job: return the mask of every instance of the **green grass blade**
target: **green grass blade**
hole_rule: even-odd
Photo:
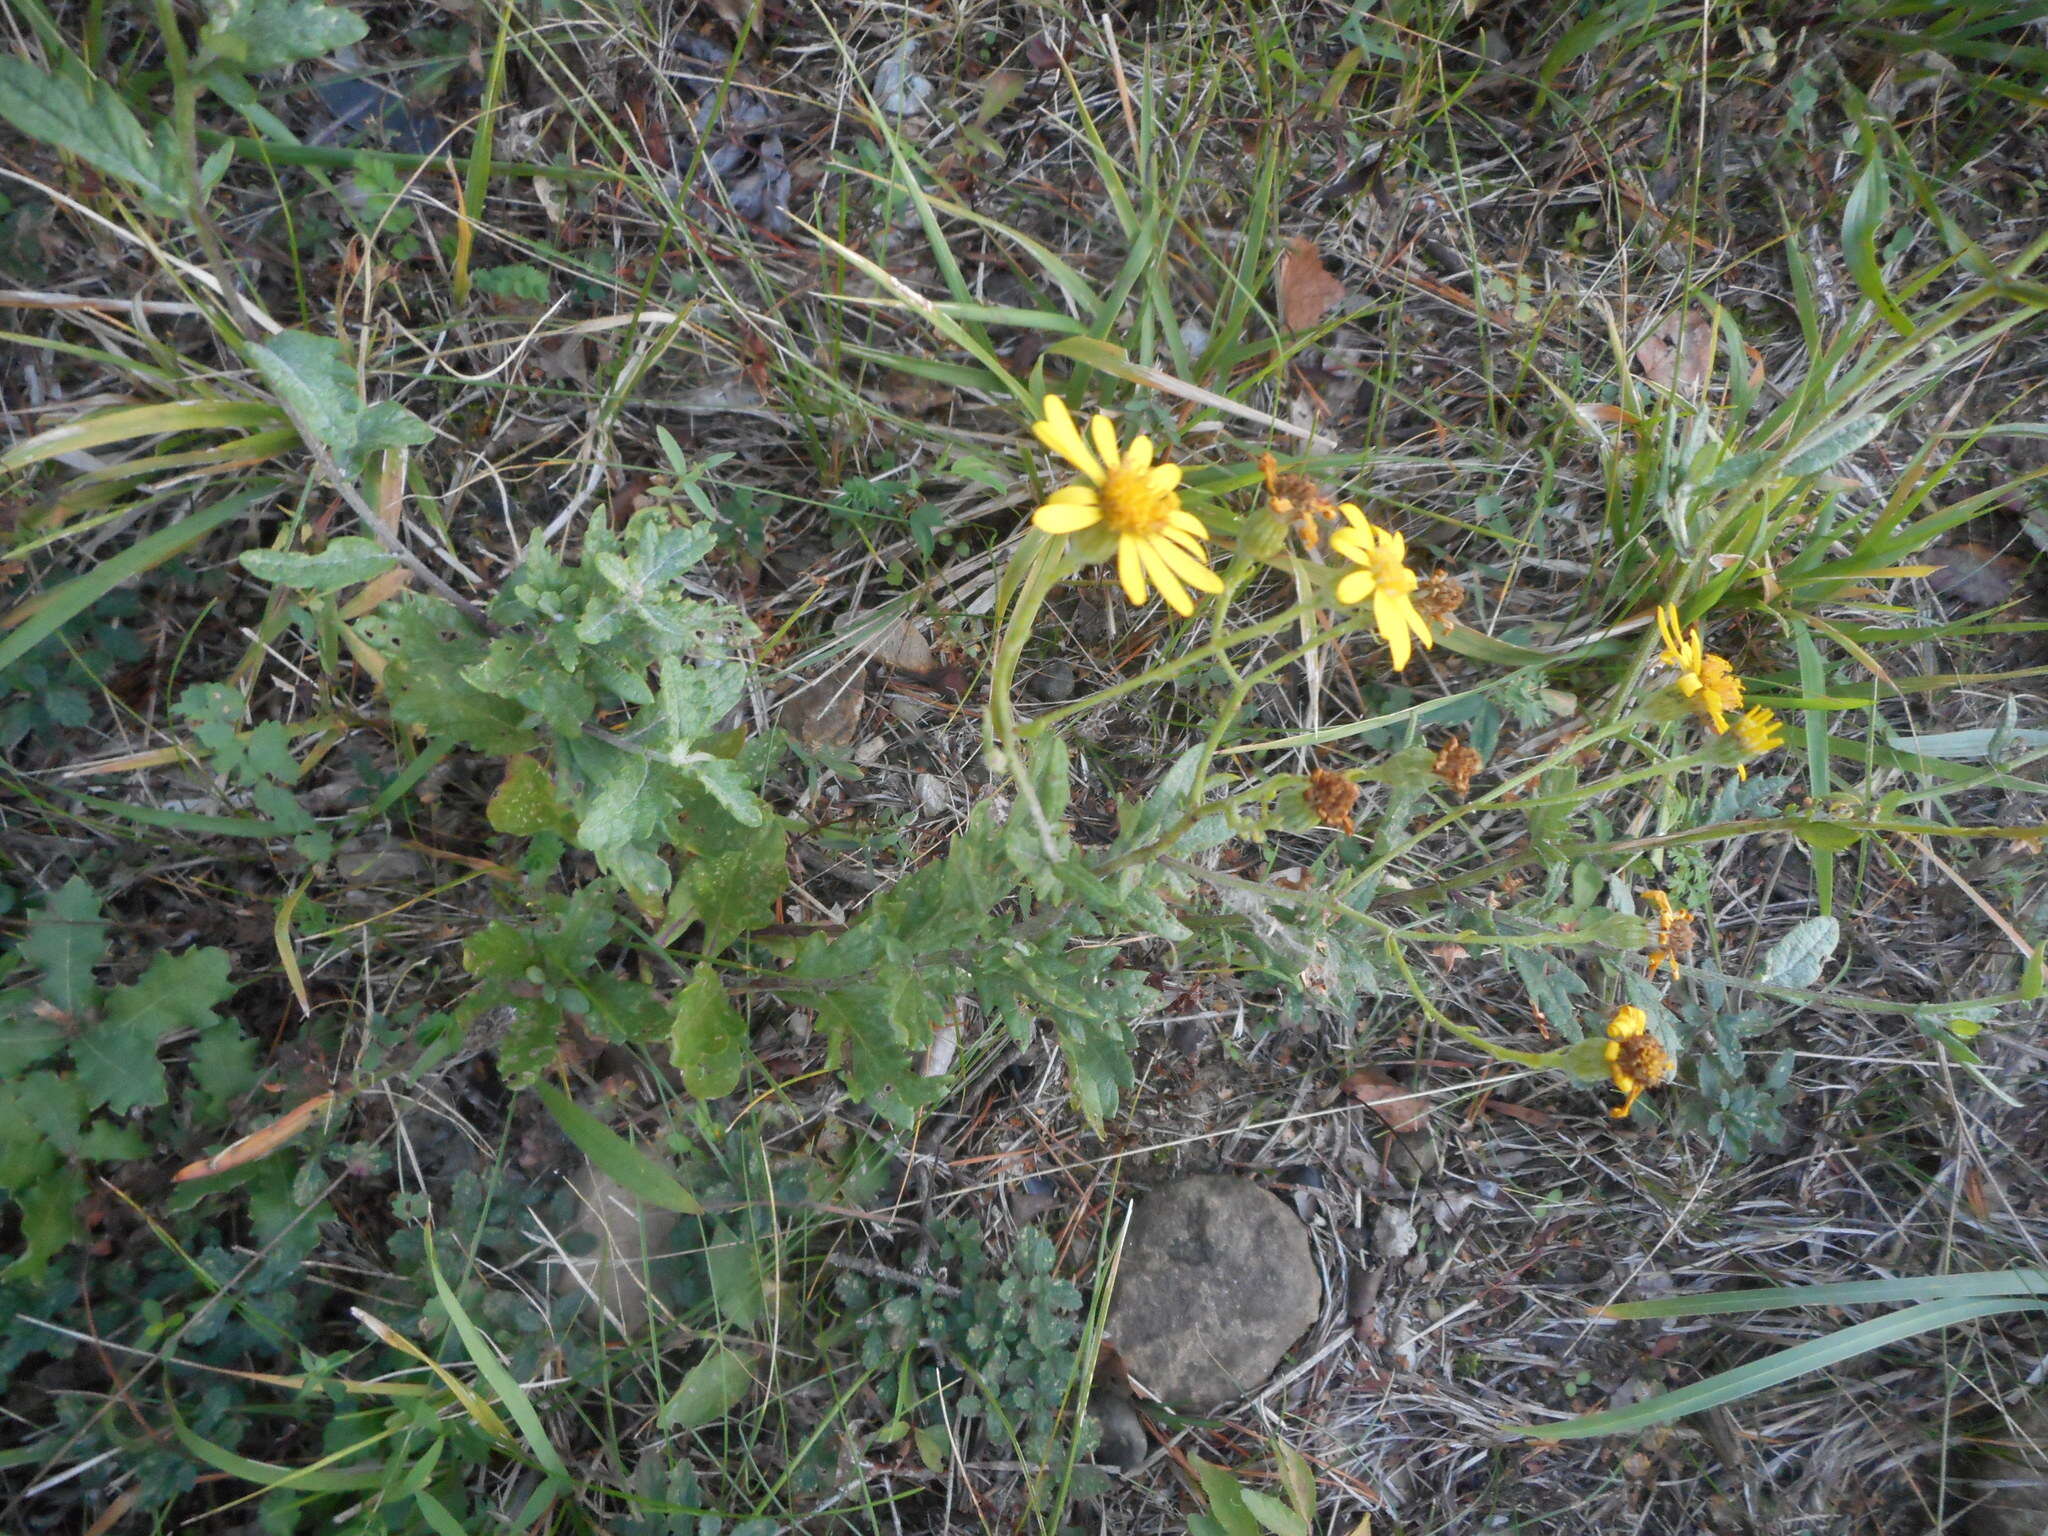
[[[1929,1302],[1785,1349],[1753,1364],[1722,1372],[1702,1382],[1619,1409],[1587,1415],[1551,1425],[1515,1427],[1532,1438],[1555,1441],[1633,1432],[1750,1395],[1790,1379],[1813,1372],[1926,1331],[2004,1312],[2048,1310],[2048,1302],[1992,1298]]]
[[[173,558],[216,529],[241,516],[277,489],[277,482],[265,480],[144,538],[34,602],[32,609],[0,646],[0,674],[116,587]]]
[[[439,1271],[431,1229],[425,1247],[430,1273],[437,1296],[458,1333],[473,1364],[513,1420],[540,1467],[553,1478],[567,1485],[570,1477],[529,1398],[466,1311]]]
[[[534,1092],[576,1146],[603,1172],[635,1196],[659,1208],[685,1214],[702,1214],[705,1208],[693,1194],[634,1145],[603,1125],[552,1084],[536,1083]]]
[[[1675,1296],[1615,1304],[1601,1309],[1599,1315],[1627,1320],[1724,1314],[1790,1306],[1859,1304],[1898,1301],[1920,1302],[1954,1298],[2014,1296],[2048,1298],[2048,1269],[2018,1268],[2010,1270],[1946,1276],[1932,1276],[1800,1286],[1748,1288],[1705,1295]]]

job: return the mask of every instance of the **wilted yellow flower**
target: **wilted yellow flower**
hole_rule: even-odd
[[[1052,535],[1097,534],[1083,541],[1084,556],[1100,559],[1115,553],[1121,585],[1131,605],[1143,605],[1153,585],[1171,608],[1186,617],[1195,607],[1187,588],[1220,593],[1223,581],[1206,565],[1208,531],[1200,519],[1182,509],[1177,492],[1182,472],[1177,465],[1154,462],[1152,441],[1142,433],[1122,450],[1110,419],[1098,413],[1089,425],[1092,448],[1083,439],[1062,399],[1048,394],[1042,402],[1044,417],[1031,428],[1038,441],[1078,470],[1088,482],[1058,489],[1033,514],[1034,527]]]
[[[1741,709],[1743,701],[1743,685],[1726,659],[1705,651],[1698,626],[1682,631],[1675,605],[1661,605],[1657,611],[1657,621],[1665,646],[1661,659],[1679,672],[1674,687],[1707,720],[1717,735],[1728,730],[1727,715]]]
[[[1669,967],[1673,977],[1677,976],[1679,959],[1691,952],[1696,938],[1694,916],[1689,910],[1674,908],[1666,892],[1647,888],[1641,895],[1656,911],[1648,959],[1648,975],[1654,978],[1661,967]]]
[[[1737,743],[1742,752],[1754,759],[1782,746],[1784,739],[1784,724],[1770,708],[1756,705],[1737,718],[1734,728]],[[1746,765],[1737,764],[1738,777],[1747,780]]]
[[[1290,472],[1282,473],[1272,453],[1264,453],[1259,462],[1267,493],[1268,510],[1279,523],[1291,526],[1307,551],[1314,552],[1321,542],[1323,527],[1339,522],[1339,509],[1317,483],[1305,476]]]
[[[1610,1078],[1616,1089],[1625,1095],[1625,1103],[1610,1109],[1610,1117],[1627,1118],[1636,1101],[1645,1090],[1662,1082],[1671,1075],[1673,1064],[1669,1055],[1647,1031],[1647,1017],[1643,1010],[1632,1005],[1623,1005],[1607,1025],[1605,1053]]]
[[[1372,600],[1375,626],[1388,644],[1395,671],[1404,670],[1412,655],[1411,636],[1427,648],[1434,647],[1433,634],[1412,599],[1420,583],[1405,563],[1405,538],[1368,521],[1356,506],[1346,503],[1338,508],[1347,523],[1330,536],[1329,549],[1358,567],[1341,577],[1336,588],[1336,599],[1346,606]]]

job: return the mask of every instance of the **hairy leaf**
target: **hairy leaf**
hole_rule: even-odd
[[[300,590],[329,594],[370,580],[394,568],[398,561],[373,540],[355,535],[331,539],[319,553],[289,550],[248,550],[239,555],[240,563],[259,579]]]
[[[167,216],[183,211],[188,201],[177,170],[174,144],[166,137],[153,143],[137,118],[110,86],[90,80],[72,66],[52,76],[15,57],[0,54],[0,116],[22,134],[78,157],[104,174],[135,189],[151,212]]]
[[[200,34],[203,52],[253,74],[320,57],[363,40],[368,26],[352,13],[314,0],[212,0],[211,13]]]

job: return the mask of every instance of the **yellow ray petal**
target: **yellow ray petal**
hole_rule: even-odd
[[[1327,543],[1332,552],[1356,565],[1368,565],[1373,557],[1368,535],[1349,527],[1334,530]]]
[[[1193,614],[1193,602],[1181,581],[1163,559],[1156,544],[1148,540],[1130,540],[1136,547],[1145,571],[1169,606],[1184,617]]]
[[[1136,541],[1128,537],[1119,540],[1117,558],[1119,578],[1128,601],[1132,606],[1142,606],[1147,599],[1148,591],[1139,559]]]
[[[1201,560],[1190,554],[1162,534],[1154,537],[1149,549],[1171,572],[1191,587],[1204,592],[1215,593],[1223,591],[1222,579]]]
[[[1154,447],[1151,439],[1144,433],[1134,437],[1123,456],[1123,466],[1126,471],[1135,474],[1146,473],[1152,466]]]
[[[1339,511],[1351,528],[1363,532],[1370,529],[1371,525],[1357,505],[1349,503],[1339,505]]]
[[[1163,496],[1173,491],[1180,485],[1182,478],[1182,469],[1178,464],[1162,463],[1152,467],[1148,474],[1149,487],[1155,495]]]
[[[1434,636],[1429,624],[1422,617],[1411,601],[1404,599],[1407,620],[1416,638],[1425,649],[1434,649]]]
[[[1335,592],[1338,603],[1349,606],[1360,603],[1372,595],[1376,584],[1375,578],[1369,570],[1352,570],[1339,580]]]
[[[1374,595],[1374,619],[1376,627],[1389,647],[1391,664],[1397,672],[1404,671],[1412,655],[1411,637],[1402,612],[1406,604],[1400,595],[1384,590]]]
[[[1114,424],[1104,415],[1098,414],[1090,421],[1089,432],[1092,443],[1107,469],[1114,470],[1120,467],[1122,457],[1118,446]]]
[[[1101,511],[1098,505],[1048,502],[1037,509],[1032,518],[1033,525],[1041,531],[1053,535],[1068,535],[1095,525],[1101,521]]]
[[[1192,514],[1178,508],[1168,509],[1166,520],[1169,526],[1186,533],[1200,540],[1207,540],[1209,536],[1206,526],[1201,519]]]
[[[1208,553],[1203,543],[1183,530],[1167,525],[1157,529],[1152,536],[1163,541],[1169,541],[1175,546],[1184,550],[1192,557],[1206,563]]]
[[[1068,409],[1059,397],[1048,394],[1043,401],[1044,419],[1032,425],[1032,432],[1039,442],[1099,486],[1107,477],[1103,466],[1083,442]]]

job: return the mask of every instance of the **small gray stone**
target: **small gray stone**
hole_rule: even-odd
[[[1258,1388],[1321,1312],[1321,1284],[1304,1226],[1280,1200],[1250,1181],[1225,1174],[1182,1179],[1139,1200],[1130,1220],[1107,1332],[1134,1380],[1167,1403],[1200,1411]]]
[[[1418,1187],[1436,1175],[1441,1163],[1441,1153],[1433,1137],[1426,1132],[1396,1133],[1390,1140],[1386,1150],[1384,1165],[1390,1177],[1410,1188]]]
[[[1075,671],[1068,662],[1054,659],[1030,677],[1028,685],[1031,691],[1038,699],[1050,703],[1062,702],[1072,697],[1076,687]]]
[[[1131,1398],[1120,1388],[1100,1388],[1090,1397],[1088,1411],[1100,1428],[1100,1440],[1091,1457],[1097,1464],[1114,1467],[1127,1474],[1137,1470],[1147,1458],[1148,1446],[1142,1423]]]

